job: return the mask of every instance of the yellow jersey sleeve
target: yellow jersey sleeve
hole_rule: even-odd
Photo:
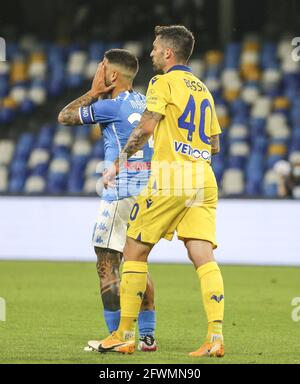
[[[146,107],[149,111],[158,113],[165,116],[165,110],[170,98],[170,90],[167,82],[160,76],[155,76],[150,80],[146,96]]]

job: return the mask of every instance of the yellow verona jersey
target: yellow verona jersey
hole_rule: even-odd
[[[146,102],[146,110],[162,114],[163,118],[156,127],[154,133],[154,154],[152,160],[152,176],[151,180],[157,189],[172,189],[212,187],[216,186],[216,180],[211,165],[211,136],[220,134],[221,130],[217,118],[213,98],[206,86],[196,77],[192,73],[189,67],[177,64],[166,73],[152,78],[147,91]]]

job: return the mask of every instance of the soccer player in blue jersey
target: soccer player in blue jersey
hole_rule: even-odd
[[[103,62],[100,63],[94,78],[91,89],[84,95],[67,105],[60,113],[58,119],[61,124],[68,125],[93,124],[99,123],[104,137],[105,168],[108,168],[115,158],[119,156],[131,133],[138,123],[145,108],[145,96],[132,90],[132,84],[138,70],[138,59],[127,50],[119,49],[112,49],[105,53]],[[149,175],[152,152],[150,141],[144,147],[128,160],[127,167],[116,178],[114,186],[104,190],[93,235],[93,243],[97,258],[97,270],[100,280],[100,289],[104,310],[105,320],[110,333],[114,332],[118,327],[120,319],[120,280],[119,269],[123,254],[126,237],[127,224],[131,210],[141,189],[147,185]],[[154,291],[152,282],[148,275],[147,289],[143,298],[138,321],[140,337],[139,344],[139,349],[143,351],[155,351],[157,347],[154,337],[155,323]]]

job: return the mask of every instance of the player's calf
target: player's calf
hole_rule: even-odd
[[[118,327],[120,319],[120,275],[119,270],[122,257],[122,253],[114,250],[103,248],[95,247],[95,251],[97,256],[97,260],[96,267],[100,282],[100,293],[104,309],[104,315],[106,323],[110,333],[114,332]]]

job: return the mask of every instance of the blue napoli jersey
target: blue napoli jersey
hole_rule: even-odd
[[[121,92],[115,99],[110,99],[100,100],[89,106],[80,108],[79,112],[82,123],[86,124],[101,123],[104,141],[105,165],[107,169],[111,164],[119,155],[122,149],[125,145],[132,131],[138,124],[145,109],[145,96],[134,91]],[[128,197],[138,195],[147,184],[150,173],[151,161],[153,150],[149,141],[145,146],[129,159],[126,164],[125,169],[122,169],[116,179],[116,187],[103,190],[102,198],[107,201],[113,201],[122,199]]]

